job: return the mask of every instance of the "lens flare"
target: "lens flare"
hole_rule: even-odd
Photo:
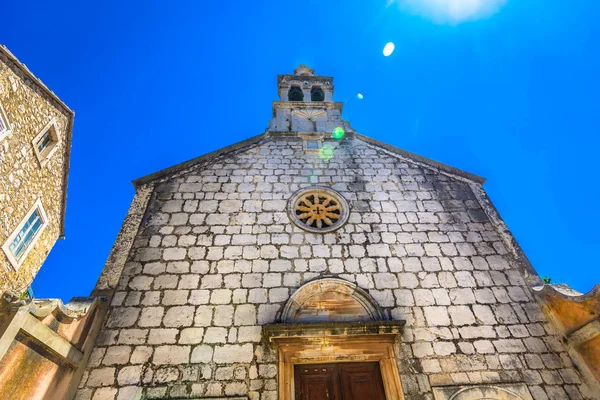
[[[455,25],[467,21],[471,21],[489,17],[499,11],[507,2],[507,0],[388,0],[387,5],[397,4],[401,10],[427,18],[438,24],[448,24]]]
[[[361,100],[364,98],[363,94],[359,93],[358,92],[357,97],[360,101]]]
[[[334,155],[334,150],[333,146],[326,144],[324,145],[323,145],[319,151],[319,157],[324,161],[329,161]]]
[[[393,42],[388,42],[385,46],[383,50],[383,55],[387,57],[391,55],[393,52],[395,48],[395,46]]]
[[[345,134],[344,129],[340,127],[336,127],[332,132],[332,137],[335,139],[341,139],[343,138]]]

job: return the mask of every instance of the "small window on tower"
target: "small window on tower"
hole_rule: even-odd
[[[54,120],[52,120],[35,138],[32,143],[34,147],[34,151],[39,161],[42,166],[49,160],[56,150],[58,146],[59,140],[58,129]]]
[[[321,88],[319,87],[313,87],[311,91],[311,101],[316,102],[320,102],[324,101],[324,94]]]
[[[307,140],[305,141],[306,149],[309,150],[319,150],[320,146],[319,140]]]
[[[295,86],[290,88],[288,95],[288,100],[291,101],[303,101],[304,97],[304,95],[301,88],[297,86]]]
[[[0,106],[0,141],[10,133],[10,129],[7,117],[5,112],[1,105]]]

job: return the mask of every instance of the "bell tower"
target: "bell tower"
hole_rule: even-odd
[[[270,122],[266,132],[279,133],[294,133],[300,136],[310,136],[322,138],[331,137],[336,128],[341,128],[346,134],[354,131],[348,122],[341,118],[343,103],[333,101],[334,86],[332,77],[321,76],[315,75],[314,70],[302,64],[292,74],[278,75],[278,88],[279,100],[273,102],[273,118]]]

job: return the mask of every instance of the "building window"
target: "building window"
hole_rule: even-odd
[[[59,140],[58,129],[55,120],[52,120],[36,137],[33,141],[34,151],[39,161],[42,166],[50,159],[58,147]]]
[[[39,199],[29,211],[26,216],[8,239],[3,246],[4,252],[15,269],[17,269],[22,263],[45,227],[48,221],[44,209]]]
[[[291,87],[288,93],[288,100],[291,101],[303,101],[304,98],[304,94],[301,88],[297,86],[292,86],[294,87]]]
[[[38,151],[41,155],[42,154],[48,149],[49,149],[53,142],[50,130],[47,130],[40,139],[38,143],[37,144]]]
[[[321,88],[319,87],[313,87],[311,91],[311,101],[316,102],[323,102],[325,97],[323,92]]]
[[[320,146],[319,140],[306,140],[305,142],[307,151],[308,150],[319,150]]]
[[[288,215],[293,223],[304,230],[315,233],[324,233],[333,231],[338,229],[345,224],[349,216],[349,207],[347,201],[337,192],[328,188],[322,187],[310,187],[298,191],[294,193],[288,202]]]
[[[9,125],[7,116],[1,104],[0,105],[0,141],[10,133],[10,125]]]

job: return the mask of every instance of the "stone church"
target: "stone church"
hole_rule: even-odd
[[[273,102],[273,118],[264,134],[133,181],[137,192],[95,290],[77,315],[67,306],[51,306],[63,311],[60,321],[79,321],[78,342],[52,353],[68,366],[44,394],[22,398],[96,400],[164,399],[331,400],[557,400],[600,399],[598,359],[600,346],[598,322],[599,290],[581,297],[544,286],[482,188],[485,179],[358,134],[342,116],[342,103],[333,101],[333,79],[302,65],[292,74],[278,76],[279,101]],[[54,345],[41,339],[36,341],[37,350]]]
[[[134,181],[136,194],[112,253],[93,294],[111,298],[108,313],[82,379],[76,399],[191,398],[272,400],[427,399],[444,400],[491,399],[523,400],[599,398],[562,343],[535,300],[530,287],[541,282],[482,189],[484,179],[360,135],[342,117],[342,103],[333,102],[333,78],[316,75],[303,65],[292,75],[278,76],[279,101],[273,102],[273,116],[266,133]]]

